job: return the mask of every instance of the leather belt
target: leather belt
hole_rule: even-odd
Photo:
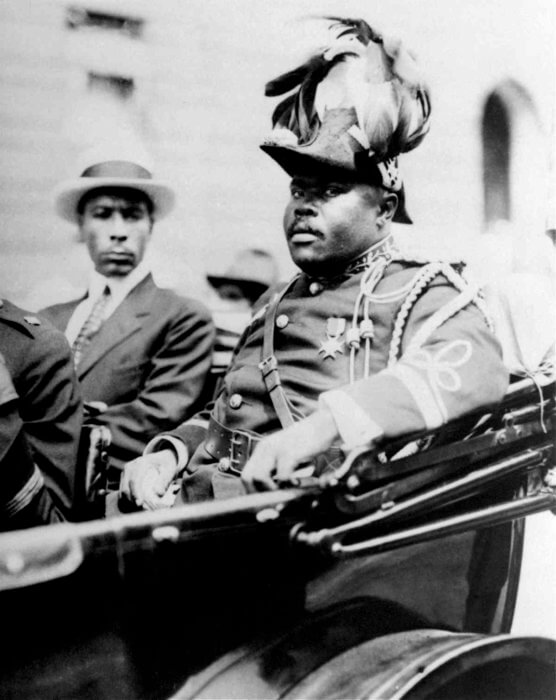
[[[210,455],[218,461],[218,469],[223,472],[228,472],[240,476],[243,468],[251,455],[257,443],[261,440],[262,436],[256,433],[240,430],[233,430],[226,427],[212,417],[209,420],[208,431],[205,446]],[[332,447],[316,457],[313,461],[315,465],[317,474],[321,474],[330,469],[335,468],[343,461],[344,455],[340,447]]]
[[[229,472],[239,475],[252,453],[255,446],[261,438],[258,434],[246,431],[229,429],[211,417],[209,421],[208,431],[205,446],[210,455],[220,462],[218,466],[221,471]]]

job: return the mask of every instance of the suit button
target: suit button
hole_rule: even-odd
[[[316,281],[311,283],[310,282],[309,289],[310,294],[314,296],[320,293],[323,289],[323,285]]]
[[[289,321],[288,315],[282,314],[277,317],[276,322],[276,326],[280,329],[284,329],[288,325]]]
[[[242,404],[243,403],[243,399],[241,395],[236,393],[237,394],[232,394],[229,399],[229,406],[234,409],[235,409],[239,408]]]

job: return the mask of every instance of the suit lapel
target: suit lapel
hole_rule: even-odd
[[[76,308],[86,297],[85,295],[73,302],[69,303],[63,307],[61,307],[59,312],[58,317],[55,322],[56,326],[64,331],[66,330],[69,320],[73,314]]]
[[[152,276],[148,275],[129,293],[103,325],[86,349],[78,366],[77,374],[80,379],[109,352],[142,327],[144,317],[149,315],[149,309],[148,298],[156,288]]]
[[[81,297],[72,301],[48,307],[38,313],[46,318],[58,329],[65,333],[66,332],[69,321],[78,305],[86,299],[86,293]]]

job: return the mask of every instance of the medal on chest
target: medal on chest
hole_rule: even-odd
[[[331,317],[327,319],[326,328],[326,334],[327,338],[321,342],[321,346],[318,352],[323,355],[323,359],[329,358],[336,359],[336,354],[338,353],[343,354],[345,341],[342,337],[346,327],[346,320],[342,318]]]

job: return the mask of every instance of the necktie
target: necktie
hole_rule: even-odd
[[[77,367],[80,361],[84,351],[90,342],[92,338],[99,330],[104,320],[104,312],[110,299],[110,289],[107,285],[101,295],[93,306],[89,315],[85,321],[78,335],[72,345],[73,354],[75,367]]]

